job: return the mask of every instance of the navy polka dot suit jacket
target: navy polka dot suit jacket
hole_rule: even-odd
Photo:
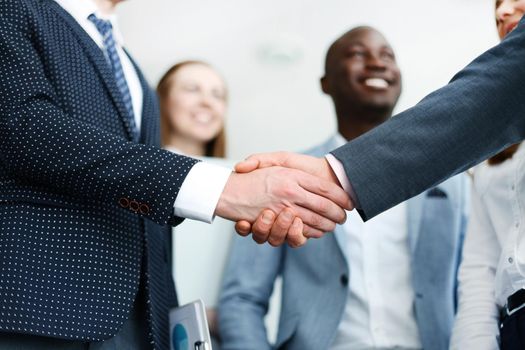
[[[106,339],[116,334],[129,314],[142,277],[150,324],[151,340],[156,348],[166,348],[168,341],[168,309],[177,303],[168,262],[169,234],[163,225],[174,225],[181,221],[173,215],[173,205],[181,184],[195,160],[159,149],[159,116],[155,96],[137,68],[144,92],[141,139],[140,144],[134,143],[124,118],[125,108],[112,73],[103,53],[68,13],[52,0],[1,0],[0,8],[0,331],[23,333],[89,341]]]

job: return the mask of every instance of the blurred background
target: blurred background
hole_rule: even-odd
[[[163,73],[174,63],[189,59],[207,61],[223,75],[229,88],[229,108],[227,114],[227,153],[231,163],[257,152],[283,150],[300,151],[320,143],[334,133],[336,125],[332,102],[320,91],[319,80],[323,73],[324,57],[329,44],[347,30],[359,25],[370,25],[382,32],[393,46],[403,77],[403,92],[396,111],[401,111],[415,104],[428,93],[446,84],[454,74],[478,55],[498,42],[493,15],[494,0],[366,0],[268,0],[264,1],[242,0],[166,0],[144,1],[134,0],[125,2],[118,7],[121,27],[128,48],[140,65],[152,86],[156,86]],[[188,234],[175,234],[174,267],[180,303],[186,303],[200,296],[210,308],[216,305],[219,288],[233,230],[210,235],[205,224],[186,221]],[[270,339],[275,339],[279,307],[279,281],[267,320]]]
[[[233,159],[239,159],[255,152],[279,150],[301,150],[321,142],[333,132],[335,124],[331,101],[321,93],[318,81],[323,71],[323,61],[328,45],[343,32],[357,25],[368,24],[380,30],[392,44],[402,71],[404,87],[397,113],[415,104],[429,92],[447,83],[455,73],[483,51],[497,43],[493,14],[494,0],[369,0],[365,1],[345,0],[268,0],[264,1],[244,0],[163,0],[147,1],[131,0],[119,6],[120,24],[128,48],[138,61],[153,86],[173,63],[186,59],[202,59],[216,67],[226,79],[230,92],[230,106],[227,116],[228,156]]]

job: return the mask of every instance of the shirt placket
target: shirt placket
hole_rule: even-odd
[[[518,159],[511,185],[512,210],[513,216],[513,225],[512,229],[515,236],[512,252],[508,256],[508,263],[513,266],[509,269],[509,275],[511,279],[512,286],[514,291],[525,287],[525,232],[523,222],[523,204],[523,186],[525,170],[525,160],[523,156]]]

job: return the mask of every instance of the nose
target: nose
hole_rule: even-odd
[[[367,68],[369,69],[378,70],[382,70],[386,69],[386,65],[382,58],[377,54],[373,54],[368,55],[366,63]]]
[[[496,9],[496,18],[497,22],[501,22],[505,20],[506,18],[514,13],[514,7],[510,0],[503,0],[498,6]]]
[[[200,95],[200,104],[203,106],[207,107],[211,107],[213,104],[213,97],[210,93],[203,91],[202,91]]]

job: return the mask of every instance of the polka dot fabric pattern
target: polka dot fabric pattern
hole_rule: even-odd
[[[85,208],[73,209],[13,202],[0,204],[0,270],[1,318],[2,330],[47,335],[63,338],[76,338],[90,340],[107,338],[114,334],[126,319],[138,285],[143,244],[142,240],[131,232],[122,228],[133,228],[138,232],[141,226],[136,219],[131,227],[124,216],[115,218],[111,212],[104,213],[94,209],[90,220],[85,220]],[[105,322],[108,313],[114,316]],[[119,234],[119,240],[115,239],[114,234]]]
[[[0,330],[45,335],[69,339],[102,340],[115,334],[129,313],[141,274],[147,287],[153,348],[164,348],[168,342],[162,330],[167,327],[167,308],[175,303],[173,284],[166,262],[168,240],[163,225],[177,225],[182,219],[173,216],[173,204],[182,183],[196,160],[159,149],[159,116],[156,98],[137,68],[144,92],[142,123],[140,143],[132,142],[132,132],[125,120],[126,109],[112,72],[102,52],[71,16],[52,0],[1,0],[0,6]]]

